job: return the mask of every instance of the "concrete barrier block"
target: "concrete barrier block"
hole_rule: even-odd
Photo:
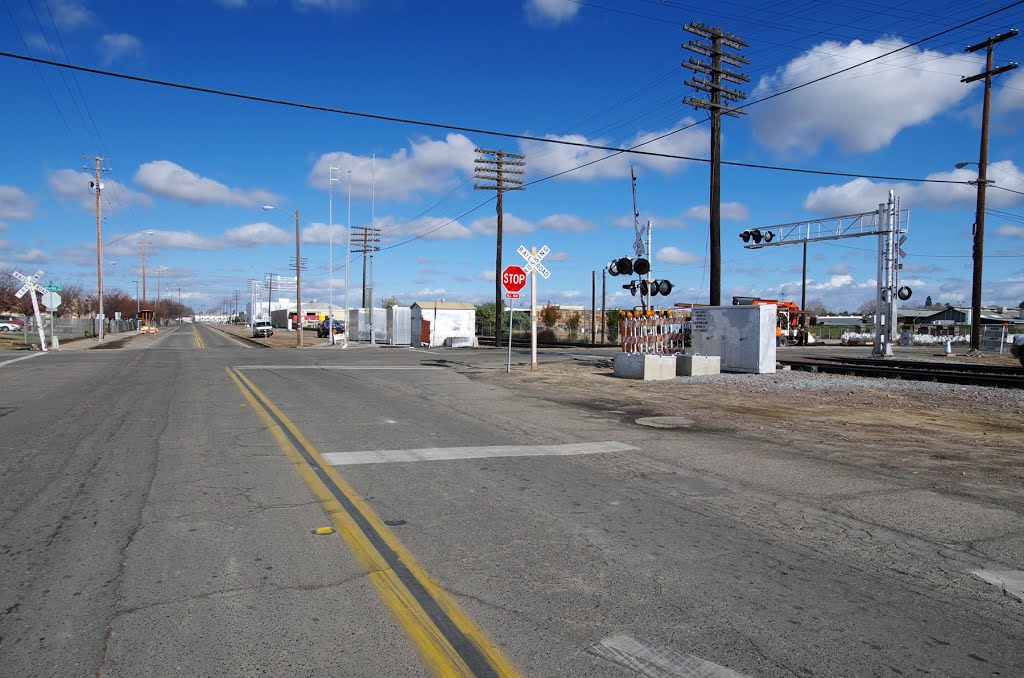
[[[624,378],[647,380],[665,380],[675,378],[676,374],[675,360],[674,356],[664,356],[630,353],[620,353],[615,355],[613,360],[614,376]]]
[[[721,356],[691,355],[690,354],[676,356],[675,369],[676,376],[703,376],[720,374],[721,370]]]

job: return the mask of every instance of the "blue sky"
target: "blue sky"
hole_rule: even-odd
[[[745,38],[749,101],[827,75],[1014,3],[1006,2],[754,2],[697,3],[674,0],[443,0],[185,0],[169,3],[81,0],[3,0],[0,21],[1,50],[138,76],[312,105],[620,148],[695,124],[643,148],[701,159],[709,156],[709,127],[702,112],[681,103],[688,96],[684,24],[698,20]],[[197,309],[218,304],[266,273],[287,274],[294,247],[294,209],[301,211],[304,301],[328,298],[329,166],[342,168],[334,187],[335,301],[342,303],[349,169],[353,226],[371,222],[371,157],[376,156],[376,224],[383,232],[376,270],[377,299],[494,301],[494,195],[472,189],[475,146],[525,153],[530,183],[610,154],[600,151],[244,101],[0,58],[5,161],[0,166],[0,267],[45,271],[47,280],[96,290],[94,199],[84,157],[104,156],[104,285],[134,292],[145,237],[150,298],[157,266],[172,290]],[[983,56],[962,48],[1024,23],[1024,3],[897,54],[750,107],[748,117],[723,121],[723,159],[748,163],[900,177],[972,180],[977,167],[954,170],[955,162],[978,160],[982,87],[959,81],[983,70]],[[538,285],[539,300],[590,306],[591,272],[633,250],[630,162],[636,166],[640,219],[653,221],[654,273],[676,285],[666,303],[708,301],[707,243],[708,165],[690,161],[619,155],[505,195],[505,264],[522,263],[515,248],[548,245],[550,278]],[[971,185],[901,182],[728,167],[722,172],[722,299],[738,294],[800,300],[801,248],[743,249],[738,233],[747,228],[873,210],[894,187],[912,213],[901,282],[914,288],[913,302],[970,302],[974,190]],[[988,190],[983,302],[1014,307],[1024,299],[1024,193],[1024,155],[1024,73],[1024,68],[998,77],[994,85],[989,177],[999,188]],[[809,246],[807,297],[822,299],[833,311],[854,310],[875,295],[876,241],[863,238]],[[999,44],[995,64],[1024,60],[1024,35]],[[608,307],[628,307],[636,300],[608,277]],[[353,259],[350,299],[359,299],[361,261]],[[285,211],[260,210],[268,202]]]

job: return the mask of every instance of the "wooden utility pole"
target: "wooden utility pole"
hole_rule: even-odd
[[[476,148],[475,151],[482,156],[475,159],[474,178],[488,183],[474,185],[474,190],[495,190],[497,195],[496,259],[495,268],[495,347],[501,347],[502,313],[503,309],[501,288],[503,225],[503,192],[511,190],[523,190],[524,181],[521,177],[525,172],[525,155],[510,153],[499,150],[491,150]]]
[[[367,309],[367,267],[368,255],[379,250],[379,246],[374,243],[380,243],[380,229],[372,227],[351,226],[351,230],[356,241],[352,246],[352,253],[363,254],[362,293],[362,307]]]
[[[977,185],[976,213],[973,236],[973,262],[972,307],[970,354],[977,355],[981,353],[981,315],[985,206],[987,179],[987,173],[991,85],[993,76],[1015,69],[1017,64],[1013,63],[997,68],[993,68],[993,54],[995,45],[1018,35],[1018,29],[1013,29],[1005,33],[994,36],[983,42],[964,48],[969,54],[986,48],[986,68],[984,72],[973,76],[961,78],[963,83],[969,83],[984,79],[983,113]]]
[[[683,48],[710,59],[710,63],[692,57],[682,64],[697,73],[711,76],[711,80],[695,76],[684,83],[710,95],[710,99],[686,98],[683,103],[708,110],[711,122],[711,152],[709,248],[710,252],[710,305],[717,306],[721,303],[720,178],[721,156],[720,152],[721,122],[722,113],[734,117],[744,116],[747,112],[723,103],[723,99],[731,103],[747,98],[744,93],[721,85],[723,80],[738,84],[749,82],[749,77],[723,68],[723,64],[739,67],[749,64],[749,60],[723,50],[727,48],[737,50],[750,45],[737,37],[697,22],[692,22],[683,29],[702,38],[711,44],[691,39]]]
[[[103,187],[101,180],[101,172],[110,172],[108,168],[102,168],[101,163],[108,158],[98,157],[93,157],[94,167],[86,166],[85,171],[94,171],[94,180],[89,183],[95,192],[95,203],[97,250],[97,317],[98,321],[97,334],[97,339],[102,340],[104,336],[104,325],[105,321],[103,303],[102,249],[102,228],[101,205],[101,194]]]

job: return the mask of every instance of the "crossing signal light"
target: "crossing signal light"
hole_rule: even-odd
[[[610,274],[614,276],[621,275],[631,275],[634,271],[634,265],[632,260],[628,257],[624,257],[611,261],[608,265],[607,269]],[[637,262],[643,261],[647,261],[642,259]]]
[[[647,296],[650,291],[650,286],[647,280],[641,280],[639,287],[641,296]]]
[[[636,259],[633,263],[633,272],[642,276],[650,272],[651,268],[649,260],[641,257]]]
[[[763,232],[759,229],[751,229],[742,232],[740,236],[744,243],[749,243],[752,239],[755,244],[760,244],[762,240],[766,243],[770,243],[774,238],[774,233],[769,230]]]

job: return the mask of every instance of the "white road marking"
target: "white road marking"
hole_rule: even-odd
[[[604,441],[557,445],[492,446],[367,451],[326,453],[322,455],[331,464],[337,466],[343,465],[467,459],[505,457],[546,456],[562,456],[592,454],[626,451],[636,449],[629,445],[614,441]]]
[[[340,366],[318,365],[242,365],[233,367],[239,370],[290,370],[309,369],[314,370],[318,369],[323,370],[436,370],[444,368],[429,366]]]
[[[8,360],[0,363],[0,367],[13,363],[37,357],[45,354],[45,352],[39,351],[21,357]]]
[[[971,570],[970,573],[987,582],[1001,587],[1005,594],[1012,595],[1023,601],[1024,601],[1024,571],[1016,570]]]
[[[602,640],[586,649],[587,653],[632,671],[647,678],[750,678],[745,675],[695,656],[680,652],[670,647],[649,642],[627,633],[617,633]]]

